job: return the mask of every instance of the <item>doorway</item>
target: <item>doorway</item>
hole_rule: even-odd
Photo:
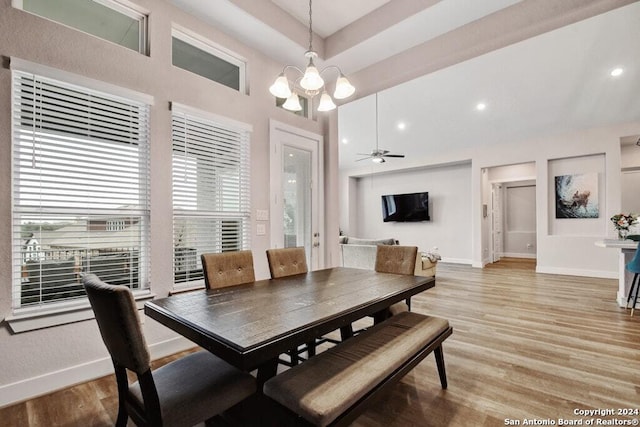
[[[534,161],[520,164],[497,166],[485,169],[483,191],[487,196],[484,202],[489,205],[488,213],[485,224],[486,237],[483,241],[486,249],[484,261],[488,263],[493,263],[505,258],[535,259],[537,244],[536,169]]]
[[[270,224],[271,247],[275,248],[296,247],[301,246],[305,248],[309,269],[316,270],[324,266],[324,259],[321,241],[323,234],[323,223],[320,219],[323,211],[322,136],[315,134],[275,121],[270,121],[270,171],[271,181]]]
[[[537,228],[536,223],[536,188],[535,181],[515,181],[492,184],[492,218],[491,227],[493,243],[492,263],[504,257],[513,258],[525,258],[536,259]]]

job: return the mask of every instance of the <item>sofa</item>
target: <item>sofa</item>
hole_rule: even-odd
[[[342,266],[347,267],[373,270],[375,267],[377,245],[396,245],[400,242],[392,238],[382,239],[365,239],[346,236],[341,236],[339,241],[341,253]],[[440,258],[439,255],[432,253],[427,254],[423,253],[419,254],[416,260],[415,275],[430,277],[435,276],[437,262]]]

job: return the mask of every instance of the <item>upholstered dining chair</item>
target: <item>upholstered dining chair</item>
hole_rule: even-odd
[[[378,245],[376,251],[375,271],[378,272],[410,275],[414,274],[417,256],[417,247],[413,246],[389,245]],[[410,298],[405,302],[400,302],[393,305],[389,308],[388,314],[395,315],[404,311],[410,311]]]
[[[140,325],[137,308],[131,290],[127,287],[106,284],[93,274],[83,275],[83,284],[95,315],[102,338],[110,354],[114,367],[118,391],[119,405],[116,427],[125,427],[129,416],[137,425],[152,426],[191,426],[214,417],[255,393],[257,384],[252,376],[235,368],[207,351],[197,351],[152,371],[150,367],[150,357]],[[137,381],[129,384],[126,371],[136,373]]]
[[[638,299],[638,295],[640,291],[640,242],[636,249],[634,257],[630,262],[626,264],[626,269],[630,272],[635,273],[629,291],[626,306],[627,308],[634,293],[635,288],[635,295],[631,309],[631,316],[633,316],[636,304]]]
[[[252,252],[249,250],[242,251],[201,254],[201,259],[205,282],[206,289],[218,288],[254,282],[255,278],[254,266]]]
[[[307,273],[308,271],[305,248],[303,247],[292,247],[290,248],[267,249],[266,251],[270,272],[272,278],[279,278],[299,274]]]
[[[266,249],[266,253],[268,261],[271,278],[275,279],[300,274],[308,273],[308,268],[306,260],[306,252],[304,247],[293,247],[287,248]],[[320,343],[326,340],[321,338],[311,342],[299,348],[290,350],[286,353],[290,356],[290,362],[280,360],[281,363],[291,366],[295,366],[300,361],[300,354],[306,352],[309,357],[315,356],[316,350],[316,346]]]

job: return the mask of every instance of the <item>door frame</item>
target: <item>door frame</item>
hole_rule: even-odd
[[[491,183],[491,219],[490,223],[491,231],[490,235],[492,239],[491,244],[491,250],[490,259],[491,263],[499,261],[503,254],[504,250],[504,217],[503,194],[503,183],[498,182],[496,183]],[[500,244],[496,244],[499,240]]]
[[[312,252],[309,256],[312,261],[311,270],[325,268],[325,262],[324,249],[326,245],[324,215],[325,210],[324,203],[324,171],[323,136],[271,119],[269,125],[270,157],[270,247],[277,248],[284,246],[283,236],[282,184],[282,143],[277,133],[286,133],[298,138],[300,143],[291,144],[292,147],[308,150],[311,143],[315,149],[315,154],[312,150],[312,160],[315,164],[316,177],[312,179],[311,215],[312,219]],[[318,236],[314,237],[317,232]]]

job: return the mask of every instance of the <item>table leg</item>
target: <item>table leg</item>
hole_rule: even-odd
[[[262,388],[265,382],[269,379],[275,376],[277,372],[278,358],[274,358],[266,362],[258,368],[257,376],[257,380],[259,393],[262,393]]]
[[[340,328],[341,338],[342,342],[348,339],[349,338],[353,337],[353,332],[354,334],[353,328],[351,324],[348,325]]]

